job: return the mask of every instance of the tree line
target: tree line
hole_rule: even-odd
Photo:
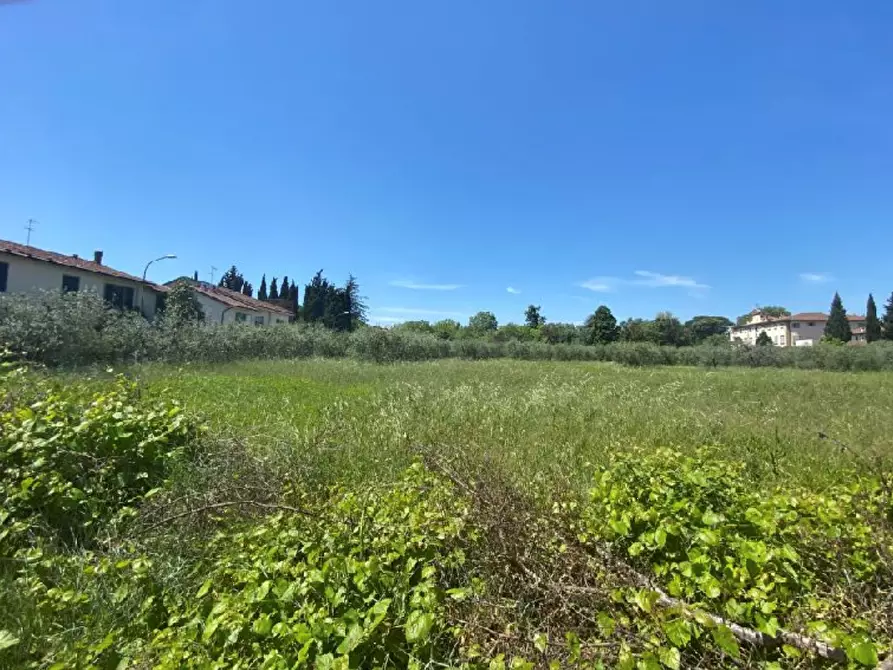
[[[698,315],[684,322],[669,312],[660,312],[652,319],[633,318],[618,322],[608,306],[602,304],[581,324],[548,322],[542,314],[540,305],[530,304],[525,311],[523,324],[511,323],[500,325],[495,315],[489,311],[481,311],[472,316],[464,326],[456,320],[446,319],[435,322],[420,320],[407,321],[393,327],[399,330],[432,334],[443,339],[486,338],[495,341],[538,341],[554,344],[608,344],[614,342],[642,342],[668,346],[692,346],[702,344],[726,345],[730,343],[728,332],[733,322],[725,316],[711,315]],[[893,293],[886,304],[884,316],[879,319],[873,295],[869,295],[866,310],[866,340],[870,342],[885,339],[893,341]],[[835,293],[825,330],[824,341],[844,343],[852,340],[852,331],[839,295]],[[779,305],[759,308],[771,316],[779,317],[792,315],[789,310]],[[757,340],[758,345],[771,345],[772,341],[764,332]],[[737,318],[736,325],[742,325],[751,317],[748,313]]]
[[[367,306],[356,277],[349,275],[348,280],[340,286],[323,276],[323,270],[319,270],[304,286],[302,304],[300,300],[301,293],[298,282],[284,274],[281,281],[274,275],[268,286],[266,274],[262,275],[256,299],[290,309],[293,313],[295,322],[318,324],[335,331],[351,331],[366,323]],[[247,281],[236,265],[232,265],[221,277],[217,285],[249,297],[255,297],[253,285]],[[174,300],[178,313],[187,315],[192,320],[199,318],[189,296],[180,297],[178,293]],[[192,281],[198,281],[197,272]]]

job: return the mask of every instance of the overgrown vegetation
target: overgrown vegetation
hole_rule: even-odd
[[[745,405],[769,386],[769,373],[689,371],[628,371],[635,379],[604,367],[499,362],[389,367],[316,360],[293,375],[257,378],[258,366],[167,373],[164,368],[141,369],[149,388],[110,375],[73,381],[7,362],[0,380],[0,498],[4,501],[0,527],[0,667],[269,667],[455,667],[480,668],[587,667],[818,667],[829,662],[871,668],[893,650],[893,511],[886,415],[873,411],[870,398],[889,397],[889,375],[825,389],[816,373],[783,371],[776,393],[798,389],[790,416],[805,422],[807,402],[835,436],[850,440],[866,429],[879,437],[856,449],[823,437],[789,451],[776,423],[774,439],[761,443],[755,432],[785,415],[768,405],[756,410],[761,422],[728,426],[728,433],[698,430],[695,421],[710,421],[708,403],[730,394]],[[861,418],[827,394],[868,403]],[[274,398],[277,410],[263,419],[252,411]],[[204,414],[210,428],[200,430],[196,412]],[[690,409],[675,418],[672,402]],[[686,438],[691,447],[663,449]],[[616,413],[618,431],[604,420]],[[620,432],[631,421],[639,433]]]
[[[490,329],[492,322],[483,316],[478,324],[482,337],[453,336],[458,324],[441,324],[442,330],[415,333],[411,328],[387,329],[362,327],[352,332],[338,332],[312,325],[261,328],[240,324],[209,328],[200,326],[186,294],[175,299],[167,317],[152,325],[137,315],[108,308],[99,297],[87,292],[79,293],[0,297],[0,341],[34,361],[53,366],[70,366],[151,361],[171,362],[224,362],[254,358],[348,357],[377,362],[420,361],[440,358],[609,361],[631,366],[675,365],[773,367],[792,367],[835,370],[893,370],[893,347],[884,341],[861,347],[745,347],[708,339],[704,345],[688,347],[661,346],[644,342],[612,342],[608,344],[551,344],[527,339],[525,327]],[[608,314],[592,324],[599,336],[616,331]],[[673,319],[666,318],[667,333],[673,331]],[[544,338],[552,326],[541,326]],[[333,318],[352,318],[348,312]]]

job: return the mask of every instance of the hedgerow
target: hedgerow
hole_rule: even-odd
[[[0,344],[25,354],[30,360],[53,366],[130,363],[148,361],[217,363],[245,359],[282,359],[314,357],[348,357],[380,363],[455,358],[478,360],[497,358],[568,361],[608,361],[630,366],[679,365],[705,366],[790,367],[847,371],[893,370],[893,343],[878,342],[865,346],[763,347],[702,345],[687,347],[673,347],[637,342],[602,345],[556,344],[467,338],[447,341],[430,334],[364,327],[347,334],[301,324],[259,328],[244,324],[205,326],[201,324],[161,319],[151,324],[138,315],[109,308],[101,298],[89,292],[61,294],[50,292],[37,296],[0,296]]]

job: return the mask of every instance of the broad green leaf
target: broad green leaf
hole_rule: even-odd
[[[663,624],[663,629],[669,641],[676,647],[683,648],[687,646],[691,639],[690,625],[682,618],[669,621]]]
[[[740,652],[737,640],[732,632],[727,626],[722,625],[711,629],[712,636],[717,645],[725,652],[736,658],[739,656]]]
[[[253,631],[257,634],[263,636],[269,635],[272,629],[273,624],[269,616],[265,614],[254,621],[253,626]]]
[[[427,639],[434,622],[433,614],[414,609],[407,618],[405,626],[405,635],[408,642],[422,642]]]
[[[702,522],[704,525],[713,526],[721,523],[723,519],[722,515],[716,513],[711,510],[707,510],[702,516]]]
[[[878,663],[878,658],[876,646],[870,642],[862,642],[852,647],[849,656],[858,663],[865,666],[876,666]]]
[[[339,654],[349,654],[362,641],[364,633],[363,628],[358,624],[353,624],[348,630],[346,635],[335,651]]]
[[[214,582],[210,579],[207,579],[203,584],[197,593],[195,597],[199,599],[206,595],[210,589]]]
[[[659,649],[659,658],[661,663],[672,670],[679,670],[681,661],[681,655],[678,649],[674,647],[672,648],[665,648],[663,647]]]
[[[542,633],[537,633],[533,639],[534,647],[539,651],[543,653],[545,652],[548,646],[548,636]]]

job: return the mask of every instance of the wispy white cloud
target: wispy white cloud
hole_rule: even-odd
[[[710,289],[709,285],[701,283],[690,277],[675,275],[667,275],[655,272],[642,270],[639,270],[634,273],[639,279],[631,280],[633,284],[642,286],[653,287],[681,287],[693,289]]]
[[[521,293],[521,291],[520,290],[510,286],[506,289],[509,294],[517,295]]]
[[[390,282],[390,286],[415,290],[451,291],[464,287],[462,284],[436,284],[420,283],[410,280],[395,280]]]
[[[580,283],[579,286],[594,292],[612,292],[620,281],[616,278],[612,277],[596,277]]]
[[[708,284],[701,283],[691,277],[676,275],[670,275],[644,270],[634,271],[635,278],[623,278],[607,276],[597,277],[581,282],[578,286],[596,292],[613,292],[624,286],[635,286],[656,288],[661,287],[675,287],[688,288],[691,292],[702,291],[710,288]]]
[[[830,274],[822,273],[806,272],[799,275],[800,279],[804,282],[809,283],[826,283],[832,280],[833,278]]]

